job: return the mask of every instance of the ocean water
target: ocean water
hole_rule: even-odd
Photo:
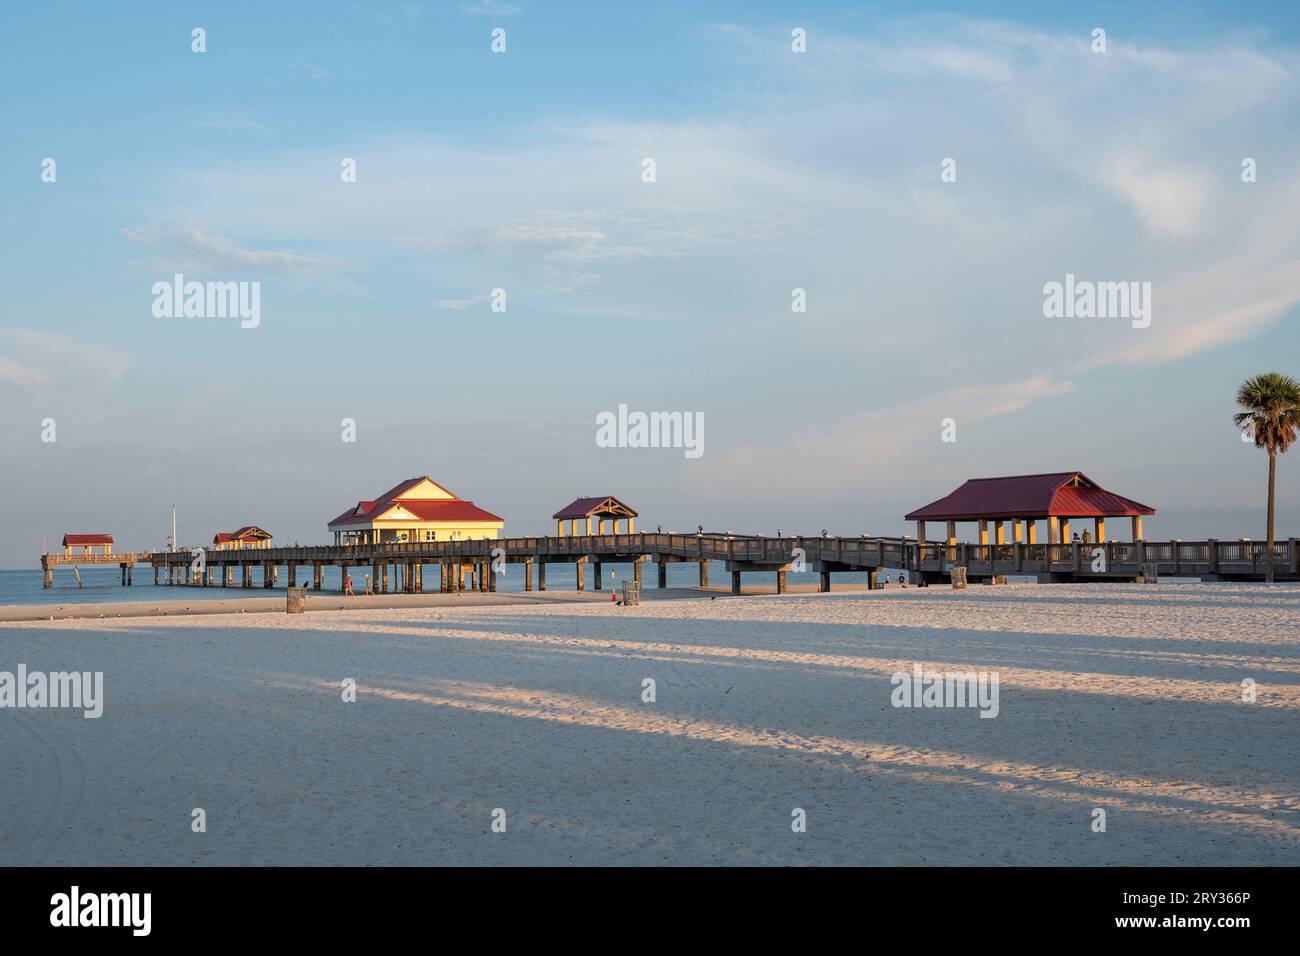
[[[133,586],[121,587],[118,565],[104,567],[90,566],[81,568],[81,588],[71,567],[56,568],[53,589],[43,589],[41,570],[0,570],[0,606],[46,604],[56,605],[140,601],[194,600],[198,596],[211,598],[261,596],[282,592],[288,569],[279,567],[279,590],[269,592],[261,587],[261,571],[253,571],[254,587],[249,589],[160,585],[155,588],[151,566],[136,566]],[[547,590],[573,591],[577,585],[574,565],[550,564],[547,570]],[[667,579],[668,587],[693,587],[698,585],[698,566],[692,563],[668,564]],[[634,577],[633,564],[603,564],[602,587],[608,589]],[[505,573],[497,575],[497,591],[519,592],[524,590],[524,566],[511,564]],[[730,578],[722,562],[710,562],[709,581],[713,588],[729,586]],[[325,567],[323,589],[337,593],[342,591],[341,568]],[[756,572],[743,575],[744,586],[775,586],[776,574]],[[832,584],[866,585],[867,574],[846,572],[833,575]],[[650,590],[657,585],[657,566],[651,561],[643,564],[643,587]],[[817,584],[817,572],[790,573],[786,576],[788,584]],[[364,588],[365,568],[351,568],[354,590],[359,594]],[[435,567],[425,566],[426,589],[437,589],[438,574]],[[298,568],[298,585],[311,583],[311,569]],[[585,588],[594,589],[594,566],[587,564]],[[237,570],[233,580],[241,580]]]

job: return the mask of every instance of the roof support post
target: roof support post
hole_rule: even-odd
[[[985,518],[981,518],[978,523],[979,533],[979,545],[988,545],[988,520]]]
[[[1105,521],[1104,517],[1099,516],[1094,518],[1094,537],[1097,543],[1103,543],[1105,540]]]
[[[1132,540],[1135,542],[1143,539],[1142,518],[1139,514],[1138,516],[1132,516],[1131,522],[1132,526]]]
[[[1047,516],[1048,545],[1059,543],[1061,531],[1058,518],[1054,516]]]

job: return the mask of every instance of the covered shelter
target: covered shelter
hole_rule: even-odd
[[[1069,543],[1071,535],[1070,519],[1093,520],[1092,540],[1100,543],[1106,540],[1105,518],[1130,518],[1133,541],[1143,540],[1142,517],[1155,514],[1155,508],[1106,490],[1078,471],[1029,475],[969,479],[950,494],[907,514],[905,519],[916,522],[918,546],[926,543],[926,521],[945,521],[948,545],[956,545],[956,522],[974,522],[978,524],[980,545],[989,545],[989,523],[994,523],[994,544],[1005,544],[1005,524],[1011,523],[1014,543],[1037,544],[1037,521],[1045,521],[1048,544]]]
[[[220,532],[214,535],[213,542],[214,549],[221,550],[243,549],[247,548],[260,549],[269,548],[273,537],[269,532],[257,526],[244,526],[235,531],[228,533]]]
[[[592,532],[592,518],[597,519],[597,534],[606,535],[605,522],[611,521],[611,534],[620,534],[618,524],[620,520],[626,519],[626,534],[634,534],[634,519],[638,516],[637,512],[613,496],[580,497],[558,511],[553,516],[557,523],[557,536],[565,537],[565,522],[569,520],[572,536],[579,536],[579,521],[585,521],[585,534],[589,536]]]
[[[75,549],[80,549],[82,555],[92,555],[94,547],[102,547],[102,554],[112,554],[113,536],[108,533],[65,533],[62,542],[65,555],[69,556],[73,555]]]
[[[373,500],[361,500],[328,523],[336,545],[347,545],[497,539],[504,524],[504,519],[464,499],[433,481],[427,475],[407,479]]]

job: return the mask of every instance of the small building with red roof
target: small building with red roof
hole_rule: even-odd
[[[425,475],[401,482],[374,500],[360,500],[328,523],[328,528],[334,535],[335,545],[497,539],[504,524],[504,519],[458,496]]]
[[[626,534],[634,534],[634,519],[638,516],[637,512],[613,496],[579,497],[554,514],[553,519],[557,521],[557,536],[565,537],[565,522],[569,520],[571,536],[579,536],[581,526],[578,522],[585,522],[585,535],[592,535],[592,518],[597,519],[597,534],[606,534],[605,521],[611,521],[611,534],[619,534],[618,520],[626,520]]]
[[[968,480],[951,493],[906,515],[906,520],[917,522],[917,542],[926,542],[926,521],[946,521],[948,543],[956,543],[956,522],[977,522],[979,529],[979,544],[988,544],[988,524],[994,522],[996,544],[1004,544],[1004,523],[1012,522],[1014,542],[1036,543],[1036,526],[1039,519],[1046,522],[1048,544],[1067,543],[1071,540],[1070,519],[1093,519],[1093,532],[1084,531],[1081,539],[1101,542],[1106,539],[1105,518],[1126,518],[1131,520],[1133,541],[1142,540],[1142,516],[1155,515],[1155,508],[1104,489],[1080,472],[1069,472],[973,479]]]
[[[218,532],[213,539],[213,546],[215,550],[227,550],[251,548],[255,549],[270,548],[273,535],[269,532],[257,526],[244,526],[233,532]]]
[[[91,555],[93,547],[102,547],[102,554],[112,554],[113,536],[107,533],[65,533],[62,542],[65,554],[70,556],[79,548],[83,555]]]

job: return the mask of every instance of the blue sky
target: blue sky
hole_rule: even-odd
[[[5,307],[0,319],[0,423],[5,484],[0,566],[31,567],[42,540],[69,530],[111,530],[129,547],[159,545],[178,504],[183,543],[252,522],[286,540],[323,541],[326,522],[348,504],[423,472],[507,519],[507,532],[543,532],[553,510],[577,495],[614,493],[634,504],[650,527],[889,534],[906,530],[900,515],[974,476],[1080,468],[1108,487],[1157,506],[1147,537],[1261,536],[1265,456],[1239,441],[1229,421],[1239,380],[1269,368],[1300,375],[1300,182],[1296,181],[1299,19],[1289,4],[862,4],[520,3],[7,5],[0,14],[5,133],[0,155]],[[151,286],[178,271],[200,280],[261,282],[263,320],[255,330],[227,320],[153,318]],[[1095,280],[1152,282],[1153,322],[1043,318],[1042,285],[1070,273]],[[704,413],[706,452],[596,448],[594,417],[619,406]],[[1280,466],[1279,533],[1300,529],[1300,457]],[[807,30],[807,53],[790,52],[791,28]],[[358,421],[358,442],[340,442],[342,418]],[[957,182],[939,182],[943,158],[957,159]],[[1257,160],[1258,182],[1241,183],[1242,158]],[[507,312],[489,310],[491,289],[507,289]],[[493,28],[506,29],[507,53],[489,52]],[[207,53],[191,53],[192,28],[207,30]],[[344,157],[357,160],[357,183],[339,181]],[[808,312],[790,312],[794,287],[807,290]],[[1090,50],[1092,28],[1107,30],[1107,53]],[[957,442],[940,442],[942,419],[957,420]],[[40,441],[42,419],[56,419],[57,442]],[[57,182],[41,182],[43,158],[57,160]],[[657,182],[640,181],[643,158],[656,159]]]

